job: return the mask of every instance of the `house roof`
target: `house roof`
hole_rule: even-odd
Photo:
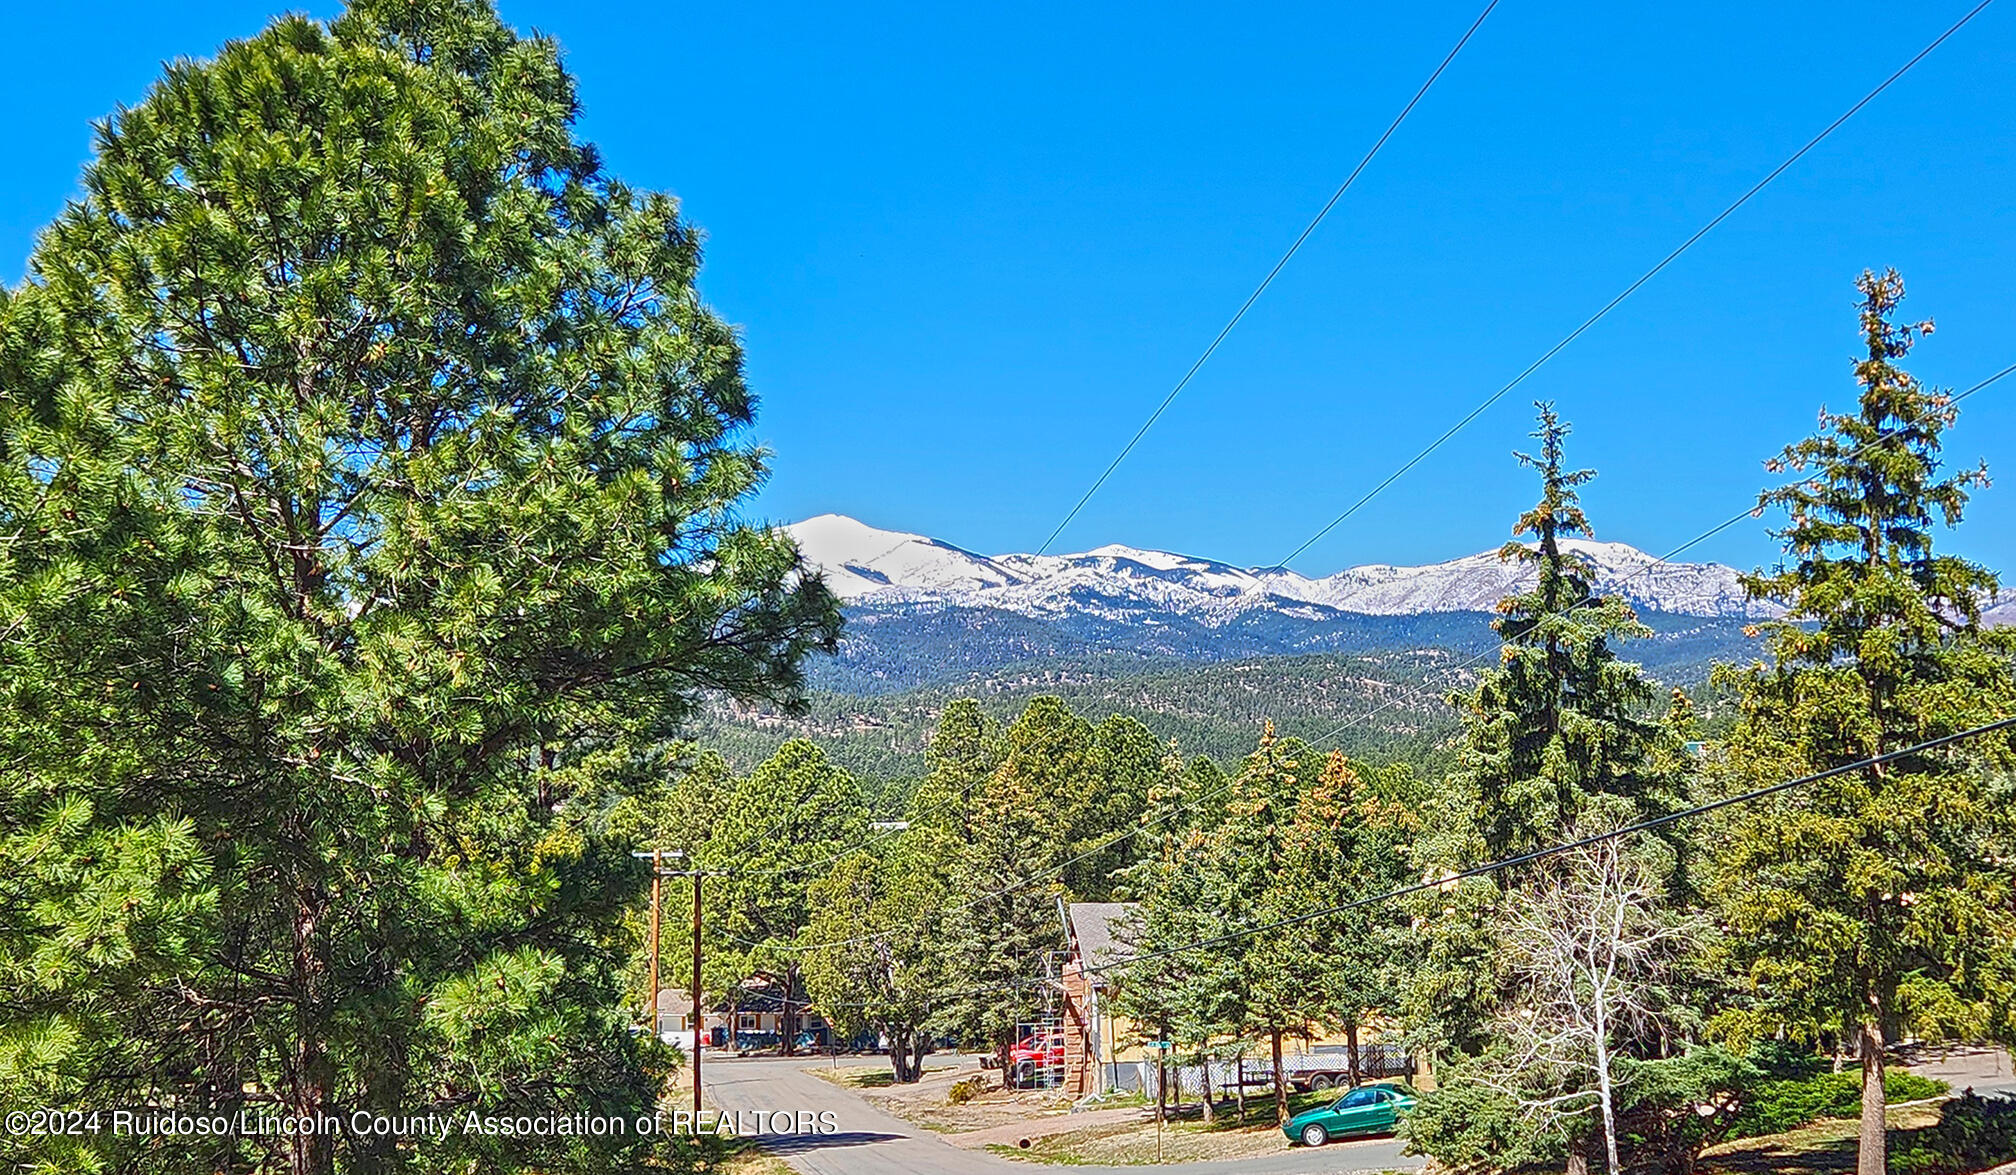
[[[1101,903],[1070,903],[1066,909],[1067,925],[1074,956],[1082,965],[1092,968],[1108,966],[1124,960],[1132,953],[1116,939],[1117,924],[1134,908],[1134,903],[1105,902]]]

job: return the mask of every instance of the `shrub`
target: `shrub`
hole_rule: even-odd
[[[947,1092],[948,1101],[955,1104],[964,1104],[986,1090],[987,1082],[983,1076],[976,1075],[955,1082]]]
[[[2016,1157],[2016,1097],[1983,1098],[1970,1091],[1944,1105],[1939,1123],[1919,1130],[1896,1133],[1892,1138],[1889,1154],[1889,1170],[1895,1175],[1948,1175],[1975,1171]]]
[[[1860,1072],[1824,1072],[1808,1077],[1762,1081],[1751,1091],[1737,1117],[1732,1137],[1774,1134],[1795,1129],[1822,1118],[1846,1118],[1860,1115]],[[1940,1096],[1949,1090],[1945,1083],[1900,1070],[1892,1070],[1885,1073],[1885,1099],[1892,1104]]]

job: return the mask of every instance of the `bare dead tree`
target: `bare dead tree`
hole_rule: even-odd
[[[1673,962],[1699,927],[1664,908],[1659,874],[1620,837],[1584,847],[1555,859],[1531,885],[1512,893],[1506,940],[1519,993],[1500,1017],[1500,1031],[1510,1048],[1485,1081],[1518,1101],[1527,1116],[1549,1129],[1572,1135],[1571,1123],[1594,1112],[1599,1116],[1609,1173],[1621,1173],[1617,1139],[1615,1058],[1634,1043],[1657,1039],[1673,1006],[1668,985]],[[1570,1170],[1584,1162],[1578,1147]]]

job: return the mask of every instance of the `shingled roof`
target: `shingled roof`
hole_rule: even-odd
[[[1067,925],[1074,958],[1086,967],[1105,967],[1124,960],[1131,952],[1116,939],[1117,925],[1133,907],[1135,903],[1070,903],[1066,909]]]

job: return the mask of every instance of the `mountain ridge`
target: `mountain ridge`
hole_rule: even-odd
[[[1501,560],[1495,549],[1420,567],[1370,563],[1314,579],[1281,567],[1245,568],[1212,559],[1111,544],[1078,554],[986,556],[925,535],[875,528],[843,515],[826,514],[784,527],[842,600],[852,606],[989,608],[1040,618],[1085,614],[1154,624],[1163,613],[1218,627],[1258,609],[1317,623],[1347,614],[1385,616],[1494,611],[1499,600],[1532,583],[1531,565]],[[1679,615],[1724,618],[1766,618],[1781,614],[1775,604],[1747,599],[1734,568],[1714,563],[1669,563],[1622,543],[1569,538],[1562,547],[1585,559],[1599,593],[1622,595],[1637,608]]]

